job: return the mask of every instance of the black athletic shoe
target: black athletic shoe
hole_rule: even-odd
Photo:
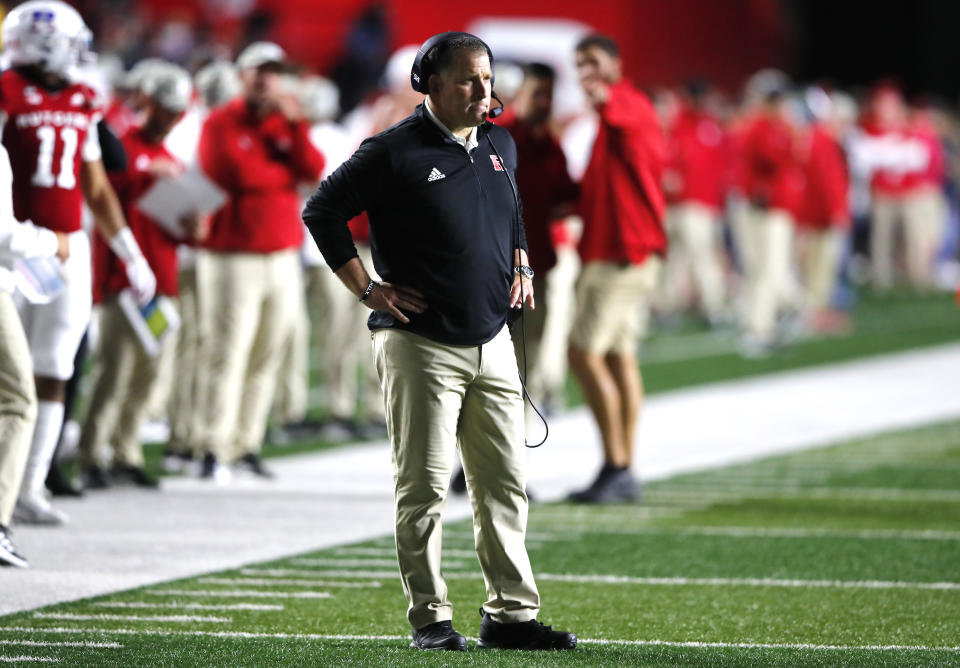
[[[454,630],[450,621],[442,621],[429,624],[419,629],[413,630],[412,635],[413,639],[410,645],[411,648],[426,650],[441,650],[466,651],[466,638]]]
[[[457,495],[461,495],[466,493],[467,489],[465,478],[465,471],[461,466],[451,480],[450,485],[450,491]]]
[[[69,479],[63,472],[57,464],[53,464],[50,468],[47,476],[45,480],[45,485],[54,497],[82,497],[84,492],[82,488]]]
[[[536,620],[517,623],[501,623],[494,621],[488,614],[483,614],[477,647],[485,649],[546,650],[568,650],[573,649],[577,646],[578,640],[575,634],[564,631],[554,631],[551,626],[546,626]]]
[[[602,503],[633,502],[640,498],[640,486],[630,470],[618,468],[608,465],[604,465],[594,482],[586,489],[568,494],[568,501],[579,503]]]
[[[230,481],[231,477],[230,469],[220,463],[215,455],[211,452],[206,452],[203,456],[201,463],[200,476],[201,479],[212,481],[218,484],[226,484]]]
[[[84,489],[88,490],[105,489],[110,488],[113,483],[110,475],[104,468],[97,466],[88,466],[82,473],[82,482]]]
[[[259,455],[255,453],[248,453],[235,463],[239,467],[248,470],[258,476],[269,479],[273,479],[274,475],[270,470],[265,467]]]
[[[142,467],[128,466],[118,466],[113,469],[112,474],[113,479],[116,484],[131,484],[138,487],[149,489],[155,489],[159,488],[159,482],[154,478],[146,473]]]
[[[5,525],[0,525],[0,566],[9,566],[23,568],[30,567],[24,555],[19,554],[16,547],[11,540],[9,530]]]

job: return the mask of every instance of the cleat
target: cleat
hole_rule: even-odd
[[[575,634],[564,631],[554,631],[551,626],[547,626],[534,619],[526,622],[512,623],[500,623],[495,621],[487,614],[483,614],[477,647],[483,649],[546,650],[571,650],[577,646],[578,640]]]

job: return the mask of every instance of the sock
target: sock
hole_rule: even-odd
[[[36,422],[29,456],[20,493],[21,498],[43,494],[44,482],[50,467],[57,444],[64,417],[64,404],[60,402],[46,401],[39,401]]]

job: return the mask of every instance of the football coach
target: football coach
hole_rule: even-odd
[[[395,534],[400,573],[413,632],[412,648],[465,650],[465,638],[452,627],[453,609],[441,571],[441,522],[456,451],[460,451],[473,508],[476,548],[488,593],[479,633],[479,647],[519,649],[573,649],[578,639],[571,633],[555,631],[536,620],[541,603],[525,546],[528,501],[525,492],[524,416],[522,389],[507,323],[509,312],[535,303],[515,182],[516,148],[508,132],[486,121],[503,107],[492,109],[493,55],[483,40],[465,33],[440,33],[423,44],[414,61],[410,83],[427,97],[408,118],[362,143],[353,156],[323,182],[304,207],[303,218],[328,264],[351,292],[373,311],[369,319],[375,361],[383,390],[395,480]],[[373,264],[383,282],[373,281],[356,253],[347,222],[364,210],[369,215]]]

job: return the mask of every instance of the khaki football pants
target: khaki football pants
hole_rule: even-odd
[[[773,336],[778,312],[782,307],[796,308],[799,298],[797,285],[793,275],[792,260],[794,229],[792,217],[784,210],[762,210],[754,208],[744,222],[744,255],[749,258],[745,283],[746,297],[746,333],[768,342]]]
[[[408,601],[408,619],[414,628],[452,619],[453,609],[441,571],[442,518],[457,447],[460,452],[473,510],[475,543],[488,595],[482,608],[497,621],[507,623],[534,620],[539,609],[539,598],[525,545],[527,515],[523,407],[515,355],[506,326],[493,340],[481,346],[447,346],[401,330],[384,329],[373,332],[373,351],[384,394],[395,481],[396,542],[402,585]]]
[[[0,289],[0,525],[9,526],[20,488],[31,444],[37,409],[37,401],[29,347],[12,295]]]
[[[798,244],[802,250],[802,262],[804,293],[804,308],[809,314],[829,307],[836,282],[838,267],[845,237],[848,231],[832,227],[812,229],[802,229],[798,235]]]
[[[196,269],[192,267],[179,271],[179,311],[182,325],[175,337],[174,376],[168,408],[171,433],[171,449],[175,452],[189,453],[198,456],[203,454],[198,447],[197,439],[202,430],[198,422],[200,418],[200,393],[201,387],[199,377],[200,355],[200,335]]]
[[[898,231],[902,231],[906,273],[911,284],[918,287],[931,286],[933,279],[933,263],[943,235],[947,212],[942,192],[934,188],[926,188],[902,198],[874,196],[872,206],[871,231],[871,268],[875,287],[888,290],[894,283],[897,253],[896,240]]]
[[[98,309],[100,335],[98,345],[95,378],[78,446],[78,465],[82,467],[104,466],[106,462],[104,447],[110,443],[113,448],[113,465],[143,467],[144,459],[139,434],[140,425],[147,413],[149,396],[157,381],[164,359],[172,355],[175,347],[173,338],[166,338],[160,353],[154,358],[146,353],[123,312],[115,296],[102,303]]]
[[[228,463],[250,453],[258,453],[261,448],[283,351],[283,344],[296,318],[302,290],[302,274],[297,250],[291,249],[266,254],[199,251],[197,259],[198,301],[200,313],[202,405],[200,423],[205,431],[199,440],[204,450],[211,452],[222,462]]]
[[[666,212],[666,223],[670,244],[663,273],[663,304],[668,311],[675,312],[685,307],[683,287],[687,276],[692,276],[703,315],[712,322],[719,320],[725,299],[724,277],[718,252],[720,227],[716,212],[706,206],[692,201],[669,207]]]

